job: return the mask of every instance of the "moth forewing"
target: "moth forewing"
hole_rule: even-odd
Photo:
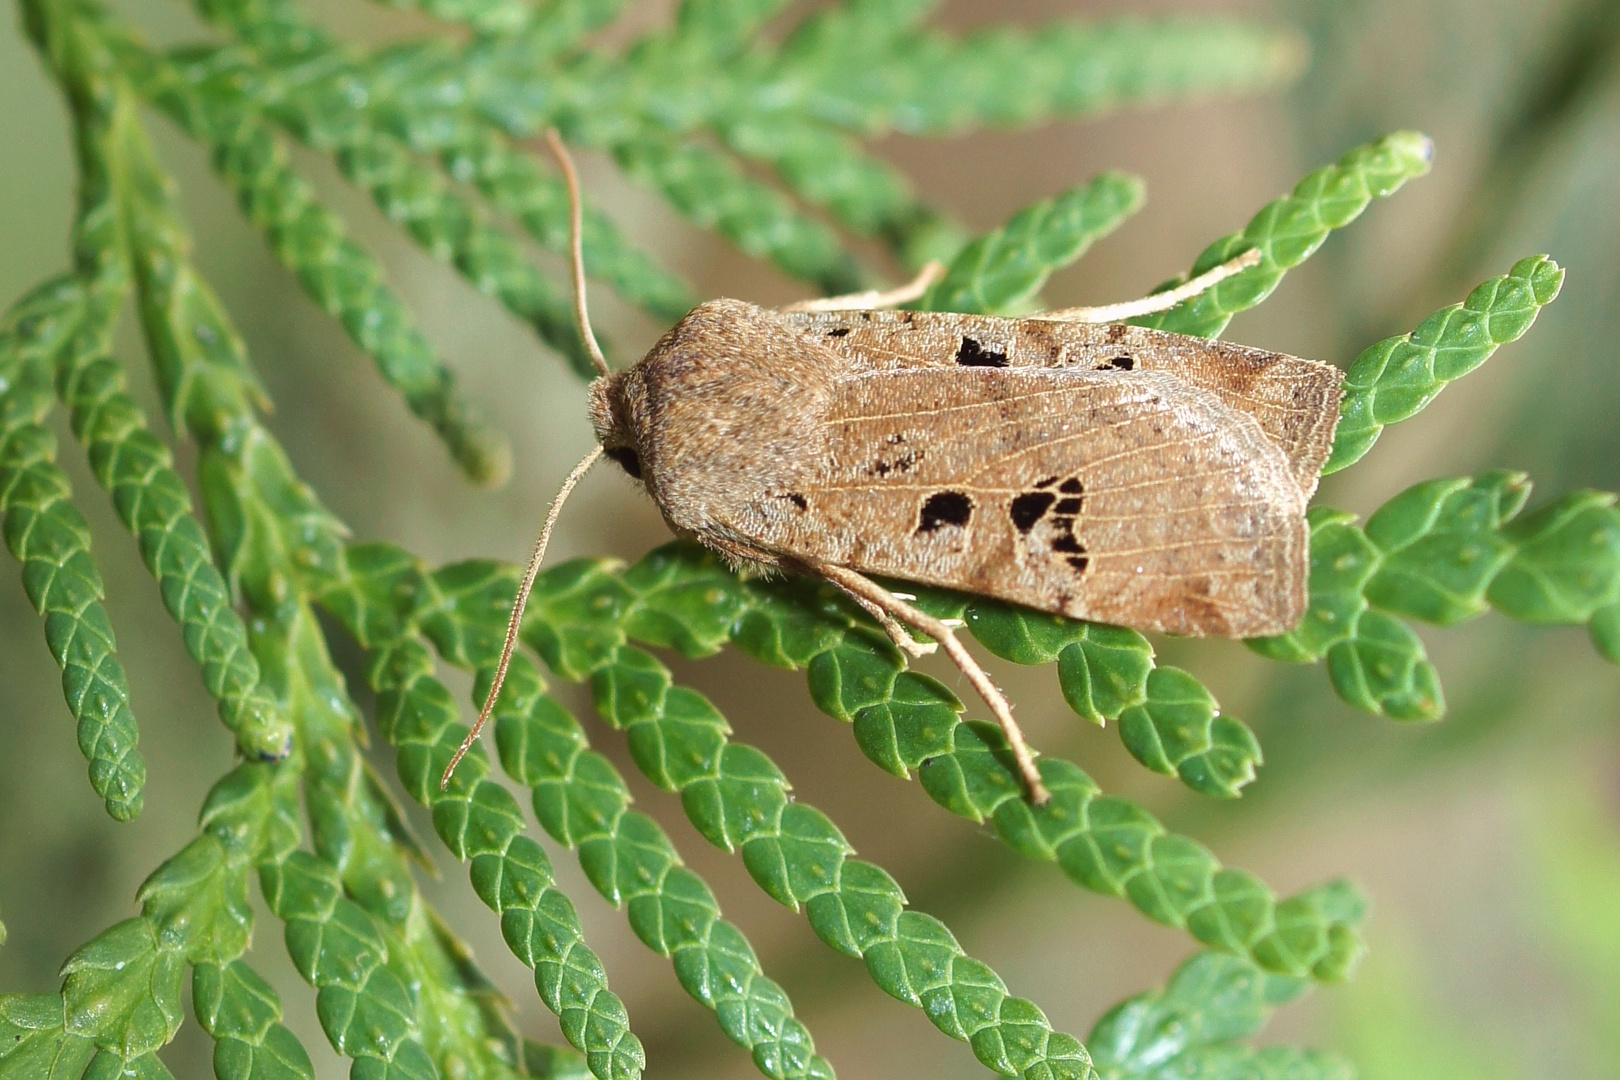
[[[1252,415],[1163,369],[937,362],[940,341],[960,352],[963,327],[1015,355],[1037,338],[1008,319],[893,330],[869,353],[825,325],[729,300],[697,308],[636,367],[603,383],[591,410],[608,453],[626,446],[672,527],[732,557],[773,566],[823,563],[974,592],[1066,615],[1184,634],[1247,636],[1279,633],[1298,620],[1305,600],[1305,500],[1287,455]],[[906,341],[937,347],[926,357],[905,353]]]
[[[1331,449],[1343,374],[1332,365],[1239,345],[1120,324],[1091,324],[1032,318],[1012,319],[949,313],[840,311],[784,314],[786,322],[824,340],[857,368],[962,367],[1032,367],[1122,371],[1164,371],[1212,393],[1232,408],[1252,416],[1288,457],[1295,482],[1307,498],[1314,492],[1320,471]]]
[[[1213,395],[1162,372],[1113,373],[1067,369],[921,369],[863,372],[839,380],[823,424],[828,436],[826,466],[786,494],[798,512],[781,516],[782,491],[767,493],[755,503],[761,513],[740,519],[763,547],[803,553],[866,572],[954,588],[1076,617],[1180,634],[1250,636],[1279,633],[1299,620],[1305,599],[1305,504],[1283,454],[1250,417],[1227,407]]]

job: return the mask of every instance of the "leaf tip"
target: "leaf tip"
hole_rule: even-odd
[[[1432,139],[1423,133],[1415,130],[1401,130],[1390,134],[1375,145],[1381,150],[1400,161],[1408,178],[1426,175],[1432,169],[1435,153],[1435,145]]]
[[[1553,301],[1561,291],[1565,276],[1565,270],[1551,256],[1543,254],[1527,258],[1513,268],[1516,273],[1523,267],[1534,295],[1537,306],[1545,306]]]

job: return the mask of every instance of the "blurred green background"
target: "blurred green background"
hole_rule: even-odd
[[[943,6],[942,24],[1033,23],[1064,13],[1243,13],[1296,27],[1311,40],[1312,66],[1291,90],[1267,98],[1186,106],[941,143],[892,137],[879,147],[932,200],[978,230],[1105,167],[1135,171],[1149,182],[1150,206],[1047,290],[1056,306],[1140,296],[1313,167],[1394,128],[1419,127],[1437,142],[1435,171],[1345,230],[1228,337],[1342,364],[1532,252],[1551,252],[1569,271],[1564,293],[1527,338],[1448,391],[1416,422],[1391,429],[1364,463],[1324,484],[1321,501],[1364,514],[1415,480],[1500,467],[1528,470],[1542,498],[1580,486],[1620,490],[1620,3],[1610,0],[1381,0],[1109,3],[960,0]],[[1133,798],[1286,894],[1331,876],[1349,875],[1372,895],[1371,955],[1357,980],[1283,1011],[1266,1039],[1339,1047],[1373,1080],[1596,1080],[1620,1073],[1620,679],[1573,630],[1536,630],[1492,618],[1423,636],[1445,680],[1450,714],[1437,726],[1404,726],[1356,713],[1332,696],[1322,669],[1272,665],[1231,644],[1170,643],[1162,651],[1197,674],[1261,735],[1267,763],[1241,802],[1217,805],[1134,765],[1111,733],[1086,728],[1063,706],[1050,671],[998,670],[1035,745],[1083,764],[1109,791]],[[472,490],[344,336],[270,256],[209,171],[203,152],[152,116],[161,154],[178,176],[201,265],[242,327],[278,409],[270,422],[305,476],[361,539],[393,539],[434,562],[474,556],[520,558],[558,481],[589,445],[582,385],[495,304],[413,247],[315,155],[297,159],[367,244],[383,255],[426,332],[514,441],[515,478],[499,492]],[[0,587],[0,899],[11,940],[0,952],[0,991],[53,989],[62,958],[105,925],[131,914],[138,882],[193,832],[196,807],[233,752],[149,577],[65,435],[65,458],[94,531],[150,768],[147,809],[135,824],[113,824],[89,791],[41,627],[16,582]],[[786,769],[801,795],[830,811],[854,844],[1065,1030],[1083,1032],[1109,1004],[1162,981],[1191,948],[1186,935],[1148,923],[1121,903],[1075,890],[1050,864],[1031,864],[863,761],[849,733],[810,706],[800,678],[730,656],[675,668]],[[755,888],[738,863],[701,842],[674,804],[626,769],[632,787],[746,931],[843,1077],[982,1076],[981,1068]],[[0,23],[0,303],[67,265],[73,175],[63,106],[14,21]],[[649,1051],[649,1077],[749,1077],[754,1070],[559,851],[558,870]],[[804,295],[797,286],[685,223],[598,158],[583,161],[589,197],[700,292],[772,303]],[[602,470],[569,505],[552,558],[602,551],[633,558],[668,537],[650,502],[616,472]],[[524,1034],[555,1041],[555,1025],[459,872],[426,888],[511,998]],[[425,30],[423,21],[356,2],[316,4],[326,25],[362,43]],[[295,1030],[314,1035],[313,998],[286,961],[271,919],[261,919],[257,965],[275,977]],[[128,0],[115,5],[162,42],[198,33],[188,9],[175,2]],[[627,357],[647,347],[662,329],[601,293],[598,324]],[[178,1076],[208,1075],[208,1040],[189,1026],[165,1057]],[[614,39],[668,18],[668,3],[635,6]],[[346,1071],[318,1037],[305,1039],[323,1077]],[[139,341],[128,322],[123,348],[144,380]],[[622,741],[596,728],[600,748],[622,760]]]

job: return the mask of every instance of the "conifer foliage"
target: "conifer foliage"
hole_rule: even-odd
[[[884,276],[857,252],[888,251],[891,275],[937,257],[950,267],[923,306],[990,313],[1030,310],[1045,280],[1140,208],[1140,181],[1106,173],[973,238],[865,145],[890,131],[935,137],[1275,86],[1300,65],[1290,33],[1231,20],[1129,19],[949,34],[930,24],[934,0],[844,0],[782,25],[783,0],[684,0],[669,23],[613,50],[596,43],[624,0],[397,0],[445,24],[443,31],[368,51],[334,37],[293,0],[197,0],[207,39],[162,50],[98,0],[19,0],[26,29],[68,106],[79,179],[72,268],[17,301],[0,325],[0,519],[55,661],[94,792],[115,820],[133,819],[146,796],[137,722],[86,527],[50,424],[59,408],[132,538],[241,758],[207,795],[196,835],[147,878],[136,915],[95,935],[66,960],[58,988],[0,998],[0,1080],[170,1076],[159,1054],[182,1026],[185,980],[221,1080],[312,1078],[304,1040],[324,1036],[362,1080],[638,1076],[647,1062],[633,1023],[499,770],[530,794],[538,821],[767,1078],[832,1077],[793,1004],[696,874],[545,680],[589,681],[599,719],[625,734],[636,768],[678,802],[702,838],[738,856],[757,885],[995,1073],[1034,1080],[1348,1077],[1333,1054],[1248,1044],[1275,1007],[1355,969],[1363,899],[1341,881],[1285,897],[1058,758],[1039,760],[1052,802],[1027,803],[996,728],[906,661],[861,611],[807,582],[743,580],[694,547],[673,543],[628,566],[593,558],[552,567],[540,580],[496,724],[495,761],[478,746],[443,791],[437,781],[469,718],[438,676],[449,665],[489,683],[517,577],[513,566],[483,560],[436,567],[388,542],[356,542],[295,471],[263,414],[268,404],[234,320],[193,263],[189,230],[149,131],[159,113],[200,143],[270,251],[349,335],[474,483],[502,480],[510,454],[421,332],[380,264],[294,166],[294,143],[327,157],[413,240],[506,308],[581,373],[590,369],[559,281],[529,254],[567,247],[567,194],[534,142],[547,126],[610,157],[690,220],[821,291],[850,291]],[[788,776],[656,655],[703,658],[730,647],[770,667],[804,670],[809,695],[883,771],[917,779],[942,809],[988,826],[1012,850],[1191,936],[1198,949],[1170,980],[1111,1009],[1084,1039],[1061,1031],[851,846],[826,812],[788,796]],[[1311,610],[1297,631],[1249,645],[1279,662],[1320,663],[1347,703],[1398,720],[1435,719],[1443,709],[1440,679],[1409,622],[1449,625],[1494,610],[1529,623],[1587,624],[1600,653],[1620,663],[1620,513],[1611,494],[1575,491],[1534,506],[1523,474],[1494,473],[1418,484],[1362,522],[1326,507],[1312,510]],[[1141,634],[933,592],[918,600],[1010,663],[1049,666],[1078,717],[1115,723],[1133,758],[1209,797],[1236,798],[1262,762],[1258,739],[1189,672],[1161,664]],[[1379,436],[1528,329],[1563,280],[1554,261],[1536,255],[1353,362],[1331,472],[1354,464]],[[1256,247],[1259,264],[1145,325],[1212,337],[1369,206],[1428,170],[1428,140],[1397,132],[1320,169],[1201,255],[1190,275]],[[562,1028],[567,1047],[526,1042],[415,882],[429,856],[404,825],[396,791],[422,805]],[[695,303],[695,292],[594,210],[584,230],[588,274],[666,323]],[[293,1032],[248,951],[257,887],[314,999],[322,1031]],[[133,401],[112,339],[131,299],[167,415],[160,431]],[[334,662],[327,635],[340,630],[362,646],[377,713],[363,718]],[[379,776],[361,750],[367,722],[397,751],[397,780]],[[197,503],[175,465],[173,439],[195,443]]]

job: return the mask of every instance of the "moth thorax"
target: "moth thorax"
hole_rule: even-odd
[[[598,378],[590,384],[588,411],[596,436],[606,455],[617,463],[633,478],[640,480],[643,476],[639,452],[625,392],[625,382],[629,372],[620,370]]]

